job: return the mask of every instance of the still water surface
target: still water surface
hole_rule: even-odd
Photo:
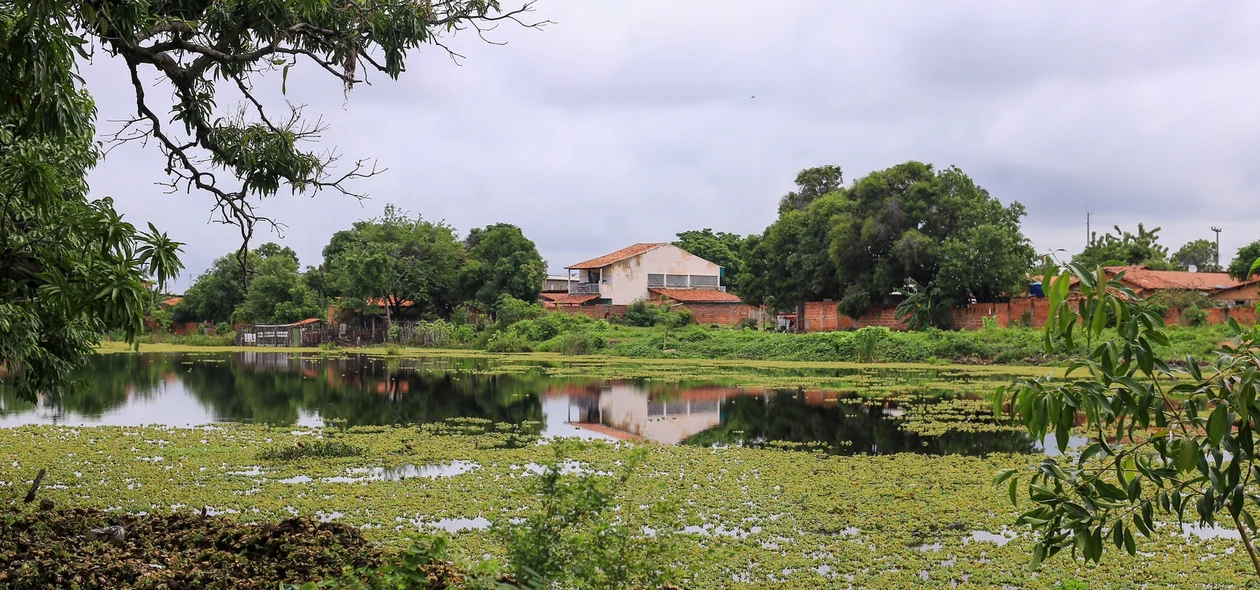
[[[0,428],[30,424],[191,426],[219,422],[242,422],[318,426],[329,420],[343,420],[349,425],[424,424],[469,417],[509,423],[540,422],[545,436],[646,440],[658,443],[707,445],[796,443],[838,454],[911,452],[937,454],[980,454],[992,452],[1032,452],[1041,448],[1020,430],[952,431],[928,437],[904,429],[907,409],[961,398],[981,399],[993,389],[981,383],[974,392],[932,388],[932,379],[908,379],[882,368],[876,378],[908,382],[902,390],[863,395],[860,385],[850,390],[740,388],[702,382],[663,382],[638,379],[610,380],[549,376],[547,362],[496,374],[494,361],[486,359],[388,359],[363,355],[326,356],[277,353],[245,352],[224,354],[98,354],[85,374],[92,385],[65,399],[42,399],[33,404],[16,399],[11,390],[0,384]],[[992,417],[976,414],[975,422],[992,422]]]

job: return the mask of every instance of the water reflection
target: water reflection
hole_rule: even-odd
[[[790,389],[738,388],[706,383],[671,383],[548,376],[543,365],[498,375],[489,359],[394,359],[359,355],[326,356],[260,352],[230,354],[121,354],[96,356],[85,375],[93,385],[64,399],[44,398],[33,404],[16,399],[12,389],[0,383],[0,427],[26,424],[111,425],[165,424],[184,427],[217,422],[258,422],[285,425],[319,425],[333,419],[353,425],[424,424],[469,417],[509,423],[542,422],[544,436],[645,440],[662,444],[719,445],[797,445],[839,454],[908,452],[942,454],[980,454],[992,452],[1032,452],[1039,448],[1020,430],[972,431],[964,428],[921,436],[905,430],[908,403],[921,407],[960,397],[977,398],[982,394],[933,389],[930,375],[884,369],[869,371],[862,378],[882,384],[894,383],[905,392],[872,399],[849,392]],[[977,413],[976,421],[992,420]]]

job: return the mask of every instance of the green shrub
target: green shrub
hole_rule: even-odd
[[[1203,311],[1199,306],[1192,304],[1181,312],[1181,319],[1184,324],[1190,326],[1203,326],[1207,324],[1207,312]]]
[[[501,327],[506,327],[520,321],[536,318],[542,315],[544,311],[541,305],[520,300],[505,294],[498,299],[495,308],[496,317]]]
[[[602,336],[594,335],[585,331],[575,331],[561,335],[550,348],[554,352],[570,355],[584,355],[599,351],[607,344]]]
[[[215,335],[220,336],[231,335],[232,331],[233,332],[231,324],[224,322],[220,322],[216,327],[214,333]]]
[[[531,352],[532,348],[527,340],[518,335],[504,332],[496,332],[489,337],[485,345],[485,351],[495,353],[510,353]]]

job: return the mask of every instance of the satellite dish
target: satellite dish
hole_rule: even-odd
[[[1191,265],[1188,267],[1188,271],[1192,273],[1197,273],[1198,269],[1196,265]]]

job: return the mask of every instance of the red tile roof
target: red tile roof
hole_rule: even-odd
[[[549,303],[556,305],[578,305],[599,298],[599,295],[592,294],[578,295],[574,295],[567,293],[543,293],[539,296]]]
[[[173,296],[162,301],[160,305],[167,307],[173,307],[179,303],[183,300],[183,296]]]
[[[676,301],[687,303],[738,303],[742,300],[736,295],[718,290],[704,289],[680,289],[654,288],[649,290],[653,294],[667,297]]]
[[[309,318],[290,324],[293,326],[302,326],[314,324],[319,323],[325,321],[318,318]]]
[[[596,269],[604,267],[619,261],[643,254],[658,247],[666,245],[665,243],[638,243],[605,255],[571,265],[566,267],[568,269]]]
[[[1143,290],[1175,290],[1214,291],[1238,286],[1241,282],[1232,278],[1226,273],[1207,272],[1165,271],[1151,270],[1143,266],[1129,266],[1125,267],[1105,267],[1106,272],[1113,275],[1121,271],[1126,271],[1123,280]]]

